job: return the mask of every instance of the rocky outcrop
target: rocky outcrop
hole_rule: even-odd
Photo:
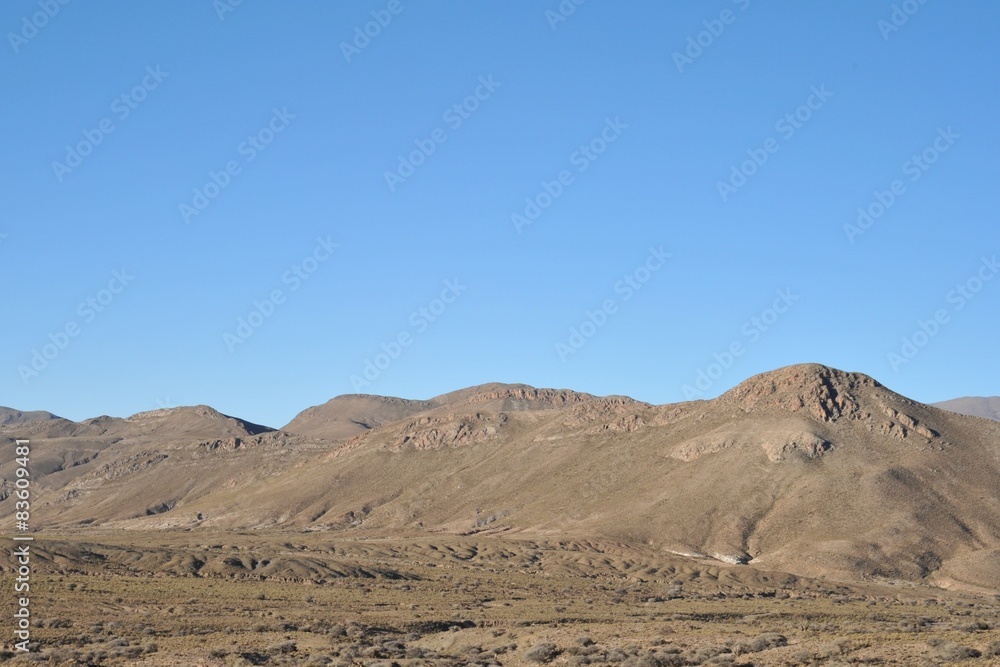
[[[809,459],[820,457],[830,451],[834,447],[826,439],[814,433],[804,430],[798,424],[790,424],[787,430],[782,429],[755,431],[715,431],[689,440],[679,445],[670,452],[670,457],[689,462],[694,461],[703,456],[735,448],[760,448],[771,462],[781,462],[796,454]]]
[[[507,415],[503,413],[492,415],[481,413],[476,413],[452,420],[432,417],[424,417],[407,423],[394,438],[394,442],[386,448],[393,452],[405,449],[428,450],[459,447],[495,440],[508,421]]]
[[[754,412],[762,410],[774,410],[789,413],[804,411],[820,422],[834,422],[842,419],[855,420],[870,418],[871,414],[862,408],[857,395],[862,389],[874,389],[882,386],[873,379],[863,374],[848,373],[816,364],[805,364],[784,368],[752,377],[721,396],[718,402],[736,407],[745,412]]]

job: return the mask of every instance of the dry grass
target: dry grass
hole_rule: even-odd
[[[950,593],[917,586],[851,586],[778,575],[743,567],[708,566],[618,544],[576,543],[437,536],[398,540],[377,539],[332,541],[319,536],[291,534],[108,533],[88,553],[105,555],[105,560],[38,562],[31,597],[38,657],[50,665],[401,665],[616,665],[620,667],[687,665],[1000,665],[1000,601],[993,597]],[[148,572],[137,553],[172,552],[178,562],[207,561],[215,550],[257,562],[291,557],[338,562],[316,581],[289,574],[260,579],[252,572],[184,573],[152,558]],[[49,537],[38,544],[54,553],[80,543],[78,536]],[[0,590],[12,591],[13,582],[8,574],[0,578]],[[11,664],[30,664],[22,655]]]

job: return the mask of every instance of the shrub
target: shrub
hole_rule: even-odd
[[[939,657],[944,660],[961,660],[980,657],[981,653],[975,649],[950,642],[943,642],[937,647],[936,652]]]
[[[731,653],[726,653],[715,657],[709,660],[706,664],[709,665],[721,667],[731,667],[735,666],[735,656]]]
[[[614,648],[609,650],[606,657],[607,662],[618,663],[622,662],[627,659],[628,656],[619,648]]]
[[[123,657],[132,658],[136,658],[142,655],[143,651],[142,647],[136,646],[131,646],[120,649],[114,653],[117,655]]]
[[[674,653],[668,653],[659,652],[631,658],[623,664],[629,667],[680,667],[688,663],[681,655]]]
[[[787,638],[781,634],[775,633],[765,633],[747,642],[742,642],[734,644],[732,648],[732,652],[737,655],[744,653],[755,653],[770,649],[787,645]]]
[[[559,654],[559,650],[556,644],[550,642],[546,642],[537,645],[532,648],[525,654],[525,658],[533,662],[542,663],[546,663],[552,660]]]
[[[267,649],[270,654],[285,654],[297,652],[297,644],[293,641],[285,641],[273,645]]]
[[[978,620],[966,625],[961,629],[967,632],[972,633],[991,629],[990,624],[980,620]]]
[[[717,656],[730,653],[730,649],[719,646],[702,646],[695,649],[692,649],[690,657],[693,662],[698,663],[704,662],[714,658]]]

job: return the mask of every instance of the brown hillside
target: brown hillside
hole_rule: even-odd
[[[755,376],[714,400],[655,407],[623,397],[597,397],[565,390],[536,389],[522,385],[484,385],[425,401],[345,396],[296,417],[303,435],[276,432],[208,438],[205,431],[163,427],[146,417],[128,423],[145,428],[147,435],[119,435],[113,443],[82,435],[32,442],[36,452],[52,452],[52,470],[40,477],[36,520],[48,527],[91,525],[126,528],[287,528],[316,531],[410,534],[417,532],[617,540],[699,560],[736,563],[810,576],[921,580],[940,586],[1000,588],[1000,424],[947,412],[900,396],[866,376],[806,363]]]

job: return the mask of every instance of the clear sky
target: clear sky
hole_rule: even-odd
[[[866,373],[918,401],[1000,393],[997,183],[1000,138],[998,82],[1000,4],[989,2],[831,0],[807,3],[717,0],[692,2],[334,2],[9,0],[0,5],[3,138],[0,270],[4,296],[0,346],[0,406],[48,410],[72,419],[202,403],[253,421],[281,427],[303,408],[354,391],[421,398],[493,380],[625,395],[656,403],[713,397],[753,374],[793,363],[816,362]]]

